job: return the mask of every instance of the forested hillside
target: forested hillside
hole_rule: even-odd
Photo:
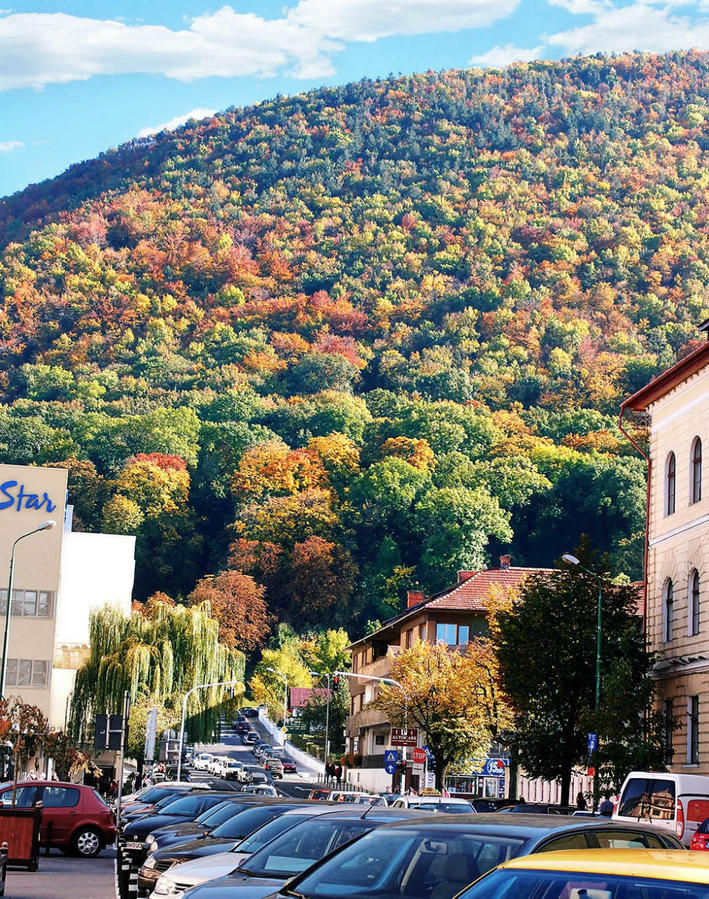
[[[615,428],[618,402],[671,362],[696,336],[696,323],[709,315],[707,53],[583,58],[515,65],[504,71],[455,71],[356,83],[238,109],[118,148],[1,202],[0,457],[5,462],[67,464],[80,527],[138,534],[138,597],[162,590],[175,597],[240,595],[246,607],[265,598],[273,616],[298,624],[363,622],[397,610],[407,585],[441,588],[462,568],[478,567],[500,549],[510,547],[516,564],[548,564],[587,533],[596,547],[611,552],[615,573],[640,575],[645,466]],[[235,634],[234,642],[247,648],[263,639],[258,621],[249,636]]]

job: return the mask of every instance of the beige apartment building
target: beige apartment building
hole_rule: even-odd
[[[77,670],[86,659],[89,649],[89,617],[91,609],[110,603],[129,613],[134,575],[135,537],[73,532],[71,528],[71,506],[67,506],[67,470],[27,466],[0,465],[0,649],[5,625],[10,561],[13,543],[22,537],[15,547],[6,686],[6,696],[18,696],[42,709],[53,728],[63,728],[68,704]],[[48,519],[56,523],[54,528],[30,533]]]
[[[648,508],[646,628],[649,646],[659,656],[655,671],[659,695],[668,724],[666,735],[668,765],[672,771],[709,774],[709,484],[703,470],[703,451],[709,447],[709,342],[702,344],[623,403],[622,412],[629,410],[646,413],[649,418],[649,504]],[[709,332],[709,321],[701,329]]]

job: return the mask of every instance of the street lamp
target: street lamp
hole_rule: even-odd
[[[57,522],[53,520],[46,520],[33,530],[18,537],[14,542],[12,546],[9,568],[9,577],[3,645],[2,664],[0,675],[0,697],[5,697],[7,666],[7,656],[9,640],[9,631],[12,599],[14,576],[14,564],[15,550],[18,543],[22,540],[36,533],[54,528]]]
[[[316,676],[321,677],[325,676],[327,680],[326,716],[325,731],[325,762],[327,763],[329,756],[329,719],[330,709],[331,693],[330,686],[331,676],[329,672],[324,673],[310,670],[309,673]]]
[[[285,746],[285,734],[287,714],[288,686],[288,680],[285,674],[271,667],[265,669],[283,678],[284,680],[284,689],[283,712],[283,729],[282,733],[283,737],[282,741]]]
[[[564,561],[578,567],[590,576],[597,580],[598,584],[597,613],[596,658],[595,683],[595,701],[594,705],[595,711],[598,714],[600,707],[601,660],[602,620],[602,579],[600,575],[583,566],[578,558],[571,554],[566,553],[561,557]],[[598,776],[598,766],[596,764],[594,778],[594,792],[593,803],[595,811],[598,798],[597,794]]]

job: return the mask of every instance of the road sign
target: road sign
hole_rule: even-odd
[[[412,774],[414,775],[423,776],[424,772],[424,765],[415,763],[412,766]]]
[[[395,763],[398,759],[399,755],[397,750],[392,749],[384,750],[384,760],[385,764],[391,762]]]
[[[416,747],[418,742],[418,730],[415,728],[404,728],[392,727],[391,742],[392,746],[403,747]]]
[[[155,706],[148,713],[146,719],[146,731],[144,747],[144,760],[152,762],[154,760],[156,736],[156,730],[158,710]]]
[[[385,772],[390,775],[393,775],[396,771],[396,761],[386,761],[384,767]]]
[[[414,763],[419,764],[424,764],[426,760],[427,756],[426,751],[421,748],[415,748],[411,754],[412,759]]]

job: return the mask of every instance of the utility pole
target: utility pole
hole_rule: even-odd
[[[129,698],[129,691],[125,690],[123,698],[122,723],[120,745],[116,762],[116,767],[118,790],[116,800],[116,823],[120,826],[122,799],[125,747],[125,737],[128,720],[130,703]]]
[[[320,677],[326,677],[327,681],[326,715],[325,732],[325,747],[324,749],[325,763],[327,763],[329,755],[329,723],[331,694],[331,676],[329,672],[323,673],[311,670],[309,673]]]

